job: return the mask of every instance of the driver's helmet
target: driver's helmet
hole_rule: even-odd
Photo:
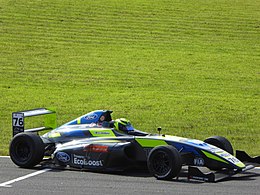
[[[113,128],[118,131],[124,133],[128,133],[130,131],[134,131],[134,129],[129,120],[124,118],[119,118],[121,119],[117,119],[113,121]]]

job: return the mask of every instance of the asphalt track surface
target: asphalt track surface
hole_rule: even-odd
[[[118,174],[97,173],[82,171],[56,170],[40,167],[33,169],[23,169],[15,166],[8,157],[0,157],[0,195],[12,195],[21,194],[32,195],[60,194],[65,195],[70,194],[91,194],[96,195],[100,194],[104,195],[111,194],[132,194],[150,194],[204,194],[237,194],[260,194],[260,169],[256,168],[245,173],[234,176],[230,179],[215,183],[206,183],[198,181],[189,181],[184,177],[179,178],[179,180],[165,181],[156,180],[156,179],[145,172],[130,172]]]

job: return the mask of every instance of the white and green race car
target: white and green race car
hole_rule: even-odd
[[[158,127],[158,134],[150,134],[135,129],[127,119],[120,119],[112,120],[111,115],[112,111],[106,110],[99,110],[93,111],[75,119],[57,128],[55,126],[55,120],[56,112],[44,108],[17,112],[12,114],[13,122],[13,138],[10,144],[10,156],[12,160],[18,167],[31,168],[39,164],[46,166],[57,167],[65,167],[95,171],[121,171],[129,169],[147,169],[156,179],[169,180],[179,177],[183,167],[187,167],[186,174],[187,178],[210,182],[214,182],[248,170],[253,169],[255,164],[260,164],[260,157],[251,158],[244,151],[236,151],[236,158],[231,144],[226,138],[219,136],[215,136],[208,138],[203,141],[175,136],[161,134],[161,129]],[[46,118],[46,122],[44,127],[29,129],[24,129],[24,118],[39,115],[50,115]],[[48,129],[53,129],[41,136],[37,132]],[[50,156],[47,160],[43,157]]]

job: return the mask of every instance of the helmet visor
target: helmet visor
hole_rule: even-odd
[[[134,129],[134,127],[130,124],[132,123],[127,123],[126,127],[127,131],[133,131]]]
[[[129,122],[126,124],[119,123],[118,126],[118,130],[125,131],[123,132],[133,131],[134,129],[130,122]]]

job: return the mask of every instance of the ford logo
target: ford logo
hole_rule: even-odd
[[[63,152],[59,152],[56,154],[56,158],[60,161],[65,163],[70,161],[70,157],[67,153]]]
[[[92,115],[88,115],[84,118],[86,118],[86,120],[92,120],[97,118],[99,116],[96,114],[90,114]]]

